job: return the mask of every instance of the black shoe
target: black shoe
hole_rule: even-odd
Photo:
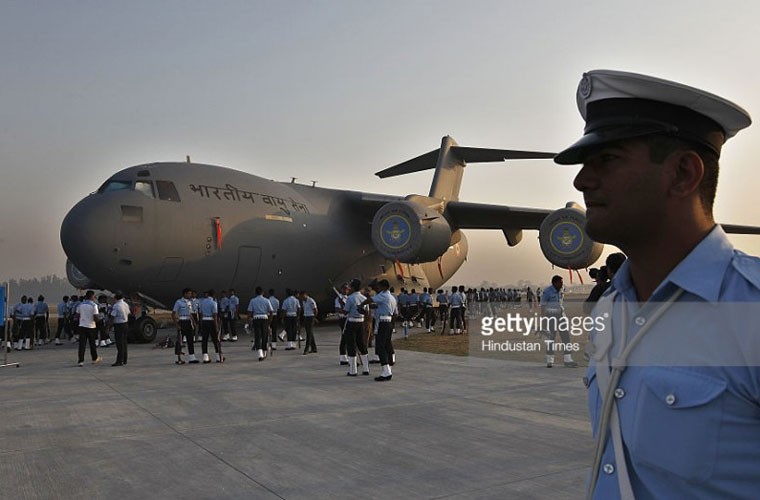
[[[357,374],[356,373],[352,374],[350,372],[346,374],[348,375],[346,376],[353,377],[357,377]]]
[[[197,359],[195,359],[188,362],[190,364],[198,364],[200,361]]]
[[[176,363],[174,364],[180,365],[184,365],[186,361],[178,360],[174,362]]]
[[[375,377],[375,379],[373,380],[380,382],[387,381],[391,380],[392,376],[393,375],[388,375],[390,376],[381,376]]]
[[[547,363],[546,367],[548,368],[552,368],[553,367],[553,363]]]
[[[303,355],[308,355],[309,353],[309,351],[305,351],[304,350]]]
[[[319,351],[315,350],[311,350],[310,353],[315,353],[315,354]]]
[[[349,362],[347,361],[340,361],[340,365],[345,366],[349,365]]]
[[[369,376],[370,374],[370,372],[368,371],[363,371],[362,374],[364,376]]]
[[[112,366],[123,366],[123,363],[119,362],[116,362],[111,365]]]
[[[381,362],[378,360],[373,359],[368,361],[370,362],[368,363],[373,364],[377,364]]]

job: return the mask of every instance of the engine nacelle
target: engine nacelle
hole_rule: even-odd
[[[575,203],[569,202],[566,207],[555,211],[547,216],[542,223],[539,230],[539,240],[541,249],[547,260],[556,266],[566,269],[582,269],[588,267],[598,260],[603,250],[603,244],[594,241],[585,233],[585,210]]]
[[[100,289],[102,288],[89,278],[82,273],[71,261],[67,259],[66,264],[66,271],[68,280],[73,287],[83,290],[88,289]]]
[[[452,231],[448,222],[439,212],[415,202],[407,201],[389,202],[377,211],[372,222],[372,240],[375,247],[381,255],[391,260],[397,260],[404,263],[418,263],[435,261],[439,257],[444,254],[450,245],[452,235]]]

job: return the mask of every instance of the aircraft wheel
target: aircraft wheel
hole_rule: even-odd
[[[154,341],[157,335],[158,326],[154,319],[148,316],[144,316],[136,320],[133,329],[133,337],[135,342],[140,343],[149,343]]]

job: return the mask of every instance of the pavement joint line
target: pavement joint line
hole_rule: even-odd
[[[117,394],[125,399],[138,408],[145,412],[175,433],[210,455],[223,464],[245,477],[249,480],[282,500],[286,499],[264,484],[258,481],[245,472],[215,453],[192,438],[177,429],[160,417],[111,385],[111,384],[93,375],[93,378],[100,382]]]
[[[456,496],[466,494],[471,494],[480,491],[484,491],[501,487],[527,481],[531,481],[542,478],[565,473],[586,470],[590,470],[591,466],[586,466],[582,467],[575,467],[551,472],[529,477],[518,478],[485,487],[465,490],[451,493],[442,496],[432,497],[428,500],[438,500],[455,497]]]

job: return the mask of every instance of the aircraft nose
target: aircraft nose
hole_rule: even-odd
[[[91,269],[106,265],[111,252],[110,246],[112,230],[109,226],[109,221],[103,218],[102,209],[99,205],[98,200],[93,199],[94,195],[91,195],[76,204],[68,213],[62,222],[60,235],[62,247],[67,256],[75,266],[89,276]]]

